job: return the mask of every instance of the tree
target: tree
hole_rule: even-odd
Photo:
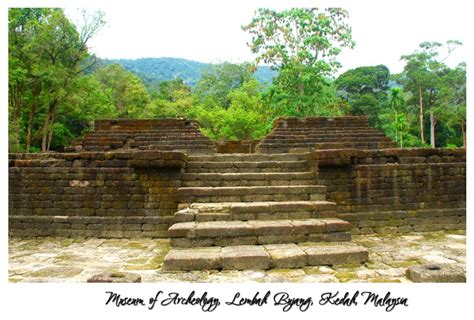
[[[19,118],[27,112],[25,150],[29,151],[31,141],[41,135],[41,151],[48,151],[51,142],[56,115],[65,97],[71,94],[71,89],[76,81],[95,61],[89,56],[87,44],[91,38],[101,27],[104,23],[100,12],[92,16],[84,12],[84,24],[79,33],[76,28],[66,17],[62,9],[32,9],[16,8],[9,11],[9,59],[13,62],[9,70],[9,85],[12,90],[9,101],[10,109],[14,109],[11,124],[15,131],[19,133]],[[19,152],[19,139],[15,137],[15,150]],[[33,128],[39,124],[39,128]]]
[[[191,87],[184,83],[183,79],[177,78],[170,81],[166,80],[157,84],[157,91],[153,92],[154,99],[152,99],[138,116],[142,118],[149,118],[164,117],[168,118],[185,117],[189,109],[193,104],[193,98],[191,90]]]
[[[252,40],[248,45],[253,53],[257,54],[256,63],[263,61],[279,71],[279,75],[274,81],[270,97],[273,102],[273,106],[278,108],[277,103],[283,101],[295,103],[290,108],[295,115],[303,115],[308,114],[307,109],[312,109],[314,98],[324,87],[329,85],[328,81],[324,78],[333,74],[340,66],[336,58],[343,47],[353,48],[354,44],[351,35],[351,28],[346,22],[348,15],[346,11],[338,8],[321,9],[315,8],[295,8],[278,12],[268,9],[258,9],[254,17],[250,23],[242,27],[243,31],[248,31],[252,36]]]
[[[419,114],[420,136],[422,143],[425,144],[424,129],[424,119],[425,109],[429,111],[430,127],[430,140],[432,148],[436,147],[435,136],[435,130],[436,120],[435,113],[436,107],[439,103],[440,94],[440,86],[442,86],[442,76],[446,73],[447,67],[443,62],[455,48],[461,44],[460,42],[451,40],[446,43],[447,51],[447,56],[443,59],[439,61],[439,55],[443,45],[436,42],[424,42],[419,45],[421,50],[409,55],[404,55],[401,59],[407,61],[404,69],[402,83],[405,89],[417,94],[415,95],[418,102]]]
[[[388,84],[390,76],[390,73],[387,67],[383,65],[374,66],[360,67],[349,70],[342,74],[336,79],[335,84],[339,95],[343,97],[350,105],[350,113],[355,115],[360,114],[365,114],[369,116],[369,120],[372,125],[378,124],[378,115],[381,111],[381,108],[387,97]]]
[[[225,62],[224,63],[215,65],[210,65],[203,70],[200,78],[196,85],[194,92],[201,103],[208,101],[208,104],[215,104],[227,109],[230,105],[230,101],[228,97],[229,92],[240,87],[245,82],[251,79],[254,71],[253,67],[250,63],[236,64]]]
[[[437,109],[440,119],[444,121],[449,127],[458,127],[461,132],[462,140],[462,146],[466,147],[466,63],[461,63],[456,68],[447,70],[447,72],[443,78],[443,85],[440,91],[441,98],[440,99],[440,105]]]
[[[214,140],[239,140],[260,139],[267,133],[270,127],[267,124],[263,110],[263,102],[261,97],[260,86],[257,80],[253,79],[243,83],[240,87],[228,93],[227,98],[230,102],[230,106],[226,109],[218,105],[211,106],[203,105],[197,105],[189,109],[187,116],[198,120],[201,126],[201,129],[205,135]]]
[[[150,100],[149,94],[140,78],[125,70],[121,65],[114,64],[99,69],[92,75],[99,84],[100,88],[110,96],[118,113],[118,117],[123,118],[131,118],[139,116],[143,111]]]

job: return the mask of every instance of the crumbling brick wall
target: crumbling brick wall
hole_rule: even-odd
[[[327,186],[328,200],[337,202],[339,218],[353,222],[353,233],[385,233],[461,229],[465,229],[466,213],[466,162],[465,149],[403,149],[363,150],[347,149],[345,150],[326,150],[314,151],[312,155],[318,171],[318,183]]]

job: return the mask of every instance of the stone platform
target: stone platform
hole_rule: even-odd
[[[354,244],[369,248],[369,262],[328,266],[309,266],[291,269],[285,268],[262,270],[253,269],[241,270],[214,270],[163,272],[162,267],[164,257],[169,251],[169,240],[144,238],[136,239],[113,239],[55,238],[51,237],[32,239],[9,238],[8,278],[10,282],[34,283],[43,282],[62,283],[67,282],[84,283],[93,276],[99,274],[132,273],[138,275],[144,283],[178,282],[221,283],[260,283],[264,282],[291,283],[315,283],[329,282],[333,283],[376,282],[412,282],[406,276],[406,270],[411,267],[426,265],[448,265],[466,270],[466,237],[465,232],[439,231],[435,232],[414,232],[408,235],[355,235],[352,240]]]

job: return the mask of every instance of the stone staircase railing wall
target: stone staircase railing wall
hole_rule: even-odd
[[[120,238],[145,237],[156,237],[163,238],[168,236],[167,228],[174,222],[174,215],[178,206],[175,193],[181,182],[180,170],[185,164],[187,156],[181,152],[139,151],[106,152],[55,153],[45,154],[11,154],[9,158],[9,235],[26,237],[47,236]]]
[[[387,233],[460,229],[466,229],[466,156],[465,149],[400,149],[366,150],[344,149],[346,150],[314,150],[312,154],[318,176],[318,183],[327,187],[327,200],[336,202],[338,206],[338,217],[352,223],[352,233]]]

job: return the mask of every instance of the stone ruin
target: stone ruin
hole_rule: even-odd
[[[198,123],[183,119],[138,120],[97,120],[93,131],[66,148],[64,153],[9,154],[9,235],[17,237],[38,237],[51,236],[74,237],[130,238],[144,237],[170,238],[171,248],[164,261],[163,269],[171,271],[236,269],[300,268],[305,266],[362,263],[368,260],[367,248],[351,244],[351,234],[386,233],[466,229],[466,149],[399,149],[388,137],[369,126],[367,117],[301,118],[276,119],[273,131],[260,142],[238,142],[216,145],[200,133]]]

